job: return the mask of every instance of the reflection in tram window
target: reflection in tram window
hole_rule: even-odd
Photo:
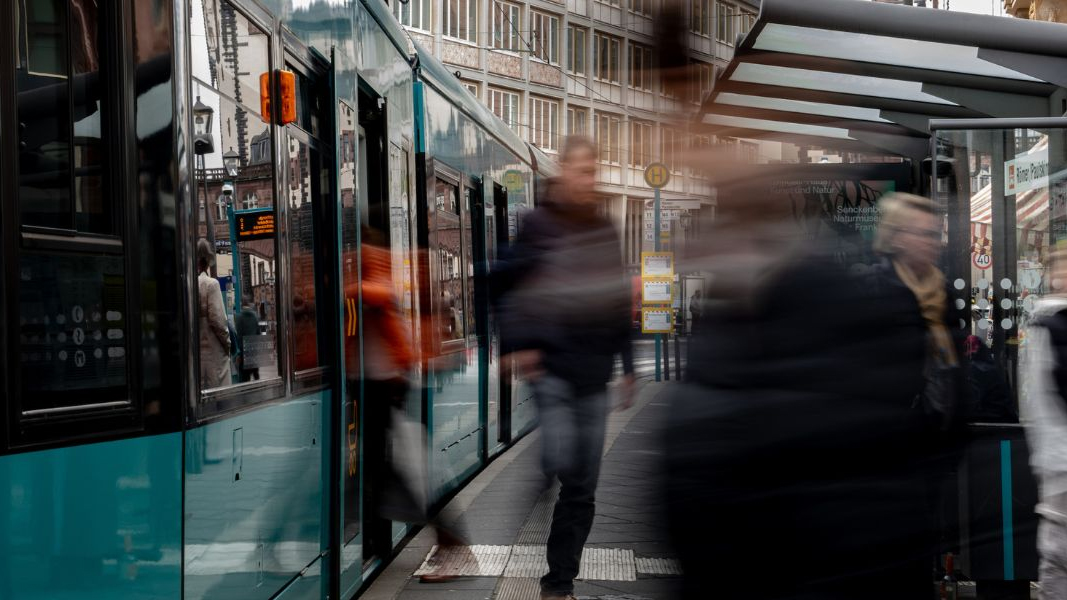
[[[438,314],[440,338],[442,342],[461,339],[465,336],[465,298],[464,294],[460,218],[458,211],[458,188],[454,185],[439,179],[436,182],[435,202],[438,208],[436,212],[437,264],[441,294]]]
[[[229,98],[250,108],[254,113],[259,114],[259,75],[269,71],[269,36],[227,2],[214,0],[192,0],[190,17],[192,70],[193,77],[213,87]]]
[[[97,26],[107,20],[107,5],[85,0],[28,0],[18,15],[19,52],[16,76],[18,98],[18,120],[21,125],[19,163],[20,175],[19,202],[23,225],[37,226],[97,233],[115,233],[108,200],[115,195],[108,192],[105,134],[113,130],[105,85],[109,76],[106,57],[101,52],[104,28]]]
[[[277,377],[277,334],[276,243],[273,152],[271,128],[259,115],[201,82],[193,80],[193,95],[207,115],[210,131],[204,132],[211,140],[211,144],[197,146],[195,195],[199,205],[211,208],[197,213],[202,217],[197,225],[197,239],[204,239],[215,252],[214,265],[209,266],[208,275],[218,281],[230,336],[230,377],[221,386]],[[242,64],[244,53],[254,54],[266,48],[241,47],[237,63]],[[210,389],[206,382],[201,382],[202,389]],[[237,235],[237,240],[231,239],[231,231]]]
[[[328,173],[322,169],[319,152],[293,137],[288,140],[288,183],[286,192],[288,196],[290,252],[290,283],[292,291],[292,304],[294,352],[293,364],[297,372],[319,366],[320,359],[317,349],[316,279],[315,274],[314,213],[315,201],[325,202],[324,194],[328,194]]]

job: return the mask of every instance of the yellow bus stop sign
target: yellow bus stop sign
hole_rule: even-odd
[[[668,183],[670,178],[670,174],[666,165],[657,162],[649,164],[644,173],[644,179],[649,186],[657,189],[665,187]]]

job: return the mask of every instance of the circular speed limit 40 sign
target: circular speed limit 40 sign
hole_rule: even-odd
[[[991,255],[982,253],[972,253],[972,261],[974,265],[978,268],[983,270],[991,268]]]

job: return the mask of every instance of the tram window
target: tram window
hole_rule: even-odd
[[[477,197],[478,189],[471,187],[465,187],[466,205],[462,216],[463,238],[466,249],[464,256],[464,267],[467,280],[465,305],[471,309],[466,312],[466,327],[468,332],[474,332],[476,327],[474,311],[475,276],[474,269],[472,241],[473,243],[471,217],[473,208],[478,201]]]
[[[260,96],[259,76],[270,69],[270,36],[227,2],[215,0],[192,0],[191,5],[191,39],[192,73],[193,77],[215,88],[224,95],[249,108],[256,114],[260,113],[259,100]]]
[[[128,405],[125,283],[122,255],[59,255],[27,252],[21,256],[19,296],[20,312],[21,389],[22,413],[25,417],[42,417],[65,412],[76,407]]]
[[[197,226],[198,241],[214,252],[213,263],[201,264],[197,256],[198,292],[203,294],[198,303],[201,390],[209,390],[278,377],[277,340],[278,333],[276,272],[275,182],[271,126],[256,112],[250,111],[201,82],[193,80],[193,96],[213,111],[210,135],[213,141],[209,151],[196,156],[196,196],[198,203],[212,209],[198,212],[202,218]],[[256,208],[244,209],[243,200],[254,197]]]
[[[319,366],[323,358],[318,353],[316,286],[318,282],[315,267],[315,210],[325,205],[329,191],[329,172],[323,168],[320,151],[291,136],[288,143],[288,183],[286,192],[288,196],[289,224],[290,282],[292,298],[293,346],[294,351],[293,364],[296,372]]]
[[[460,218],[458,211],[458,186],[437,178],[435,189],[437,249],[436,256],[440,289],[439,329],[442,342],[463,339],[465,335],[465,301],[463,277],[463,260]]]
[[[99,24],[107,22],[107,3],[84,0],[23,0],[18,15],[19,54],[15,82],[18,95],[18,119],[20,126],[19,179],[19,204],[22,225],[103,234],[115,233],[110,200],[117,195],[109,191],[106,135],[114,129],[109,120],[107,57],[101,51],[107,29]]]

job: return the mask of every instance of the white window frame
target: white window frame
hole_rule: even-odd
[[[477,44],[478,22],[477,12],[478,8],[478,0],[443,0],[443,8],[441,18],[441,30],[444,37],[466,43]],[[456,22],[452,22],[455,17]]]
[[[717,9],[715,33],[717,41],[732,46],[734,46],[737,28],[735,20],[739,15],[739,9],[734,5],[722,2],[717,2]]]
[[[530,142],[545,152],[557,152],[559,148],[559,114],[560,104],[556,101],[531,95],[529,103]]]
[[[639,15],[646,16],[651,16],[652,0],[629,0],[628,7],[629,12]]]
[[[651,121],[631,120],[630,125],[629,152],[629,163],[632,168],[643,169],[651,163],[653,154],[653,125]]]
[[[588,110],[582,107],[570,106],[567,110],[567,131],[568,135],[589,136],[588,123]],[[575,120],[580,121],[581,128],[575,128]]]
[[[480,100],[480,84],[477,82],[466,80],[461,80],[462,85],[474,96]]]
[[[588,67],[588,47],[589,29],[573,25],[568,25],[567,30],[567,61],[566,68],[567,72],[578,75],[586,75]],[[580,47],[576,47],[576,41],[580,40]]]
[[[621,49],[622,39],[605,33],[597,31],[594,34],[594,76],[595,80],[616,84],[620,84]],[[603,58],[606,53],[608,62],[604,65]]]
[[[691,101],[695,103],[700,103],[707,94],[711,91],[713,83],[713,76],[714,70],[712,65],[706,62],[693,60],[690,64],[692,81],[690,86],[693,92]]]
[[[712,17],[714,13],[714,8],[715,0],[690,0],[690,7],[691,15],[689,28],[691,32],[704,37],[711,37],[713,32],[714,27],[712,23]]]
[[[488,87],[488,105],[491,111],[505,122],[512,130],[521,135],[520,131],[521,115],[521,93],[516,91],[509,90],[498,88]]]
[[[408,28],[414,29],[428,33],[432,31],[432,0],[410,0],[407,2],[394,2],[393,13],[400,24]]]
[[[652,79],[654,71],[652,61],[652,48],[644,45],[631,42],[628,46],[629,82],[629,87],[634,90],[651,92],[653,89]]]
[[[520,52],[523,48],[523,41],[520,35],[523,21],[523,7],[518,4],[504,0],[491,0],[490,30],[491,44],[492,48],[508,52]]]
[[[594,117],[594,141],[599,150],[597,160],[601,163],[616,165],[621,164],[620,139],[621,135],[622,119],[618,114],[601,111],[597,111]]]
[[[532,57],[551,64],[559,64],[559,29],[560,19],[558,15],[535,10],[531,10],[531,35]]]
[[[670,172],[675,173],[681,172],[680,156],[684,150],[682,146],[683,138],[681,132],[672,128],[665,126],[661,126],[661,151],[662,161],[668,168]]]

